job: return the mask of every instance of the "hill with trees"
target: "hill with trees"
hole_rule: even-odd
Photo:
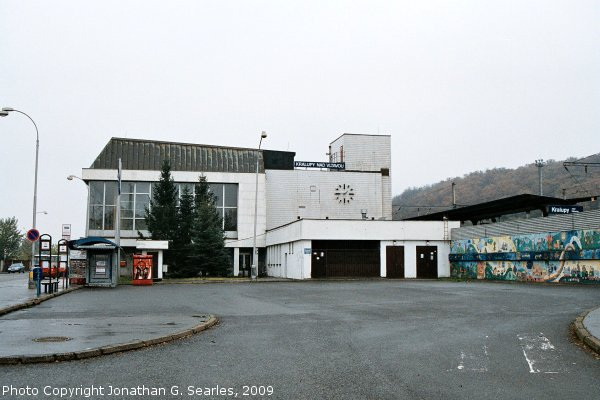
[[[502,168],[496,168],[484,171],[472,172],[461,177],[451,178],[429,185],[408,188],[402,193],[394,197],[392,201],[394,214],[394,219],[403,219],[448,209],[453,207],[452,183],[455,183],[456,202],[457,206],[465,206],[525,193],[539,194],[538,168],[534,162],[514,169]],[[581,159],[570,158],[563,161],[549,160],[545,161],[543,169],[543,195],[547,196],[564,198],[573,198],[600,195],[600,165],[572,165],[564,166],[563,162],[594,163],[600,163],[600,153]],[[585,209],[597,209],[599,201],[583,203]]]

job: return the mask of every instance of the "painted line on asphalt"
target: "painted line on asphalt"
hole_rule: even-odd
[[[486,335],[481,350],[476,353],[467,353],[464,351],[460,352],[458,364],[456,369],[460,371],[465,371],[476,372],[481,373],[488,372],[489,356],[487,342],[489,336]]]
[[[543,333],[537,334],[521,334],[517,335],[521,349],[528,366],[529,373],[534,373],[557,374],[563,371],[560,365],[559,355],[555,347]]]

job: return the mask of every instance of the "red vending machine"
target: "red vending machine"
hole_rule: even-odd
[[[153,255],[143,255],[133,254],[133,276],[132,285],[152,285],[152,275]]]

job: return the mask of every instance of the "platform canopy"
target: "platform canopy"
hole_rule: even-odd
[[[582,202],[593,201],[597,197],[584,197],[567,199],[529,194],[521,194],[513,196],[467,206],[460,207],[405,219],[414,221],[421,220],[428,220],[430,221],[447,219],[453,221],[470,221],[475,225],[482,221],[490,219],[493,221],[501,216],[536,210],[540,210],[544,216],[547,216],[547,207],[551,205],[574,205]]]

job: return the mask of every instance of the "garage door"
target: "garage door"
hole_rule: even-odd
[[[312,241],[312,277],[316,278],[329,277],[380,277],[380,241]]]

